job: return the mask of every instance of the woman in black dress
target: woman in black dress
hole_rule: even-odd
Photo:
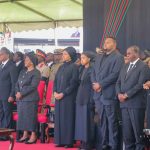
[[[56,146],[59,147],[63,147],[63,146],[67,148],[73,146],[74,139],[75,121],[75,103],[77,90],[78,84],[78,68],[74,63],[76,60],[76,51],[73,47],[69,47],[65,49],[62,56],[64,64],[60,67],[56,75],[54,83],[54,96],[56,100],[55,103],[55,130],[54,134]]]
[[[82,72],[79,77],[80,79],[80,83],[76,99],[76,113],[75,132],[75,139],[81,141],[81,149],[91,150],[93,145],[92,145],[94,141],[94,132],[95,128],[94,121],[94,101],[92,100],[93,94],[92,84],[91,79],[91,75],[92,69],[90,65],[90,62],[93,60],[94,56],[91,52],[85,52],[81,54],[81,63],[84,67],[83,71]]]
[[[35,68],[37,60],[34,54],[34,53],[30,52],[32,53],[26,54],[24,64],[27,69],[23,70],[20,74],[16,85],[16,91],[17,109],[18,113],[17,130],[22,131],[23,131],[23,135],[19,140],[18,142],[22,143],[24,142],[27,144],[31,144],[36,143],[37,138],[36,134],[37,124],[37,117],[38,103],[39,97],[37,89],[38,85],[40,81],[40,72]],[[31,134],[30,139],[28,133],[30,130]]]

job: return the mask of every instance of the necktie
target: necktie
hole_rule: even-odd
[[[1,64],[0,67],[0,72],[3,68],[4,64]]]
[[[134,64],[130,64],[127,72],[128,72],[133,68]]]

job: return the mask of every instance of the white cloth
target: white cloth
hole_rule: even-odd
[[[16,66],[17,68],[22,61],[18,61],[16,64]]]

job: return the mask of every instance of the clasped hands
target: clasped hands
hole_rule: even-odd
[[[120,93],[119,92],[118,97],[119,101],[121,102],[125,102],[128,97],[128,96],[125,92],[124,94]]]
[[[96,92],[100,92],[102,88],[100,84],[98,83],[93,83],[93,90]]]
[[[147,81],[144,85],[143,83],[143,88],[146,90],[150,89],[150,81]]]
[[[63,95],[65,94],[61,93],[54,92],[54,96],[56,100],[60,100],[65,96]]]

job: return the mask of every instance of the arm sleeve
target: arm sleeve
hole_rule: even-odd
[[[116,84],[116,94],[117,96],[120,92],[121,94],[121,71],[120,74]]]
[[[96,82],[96,68],[97,70],[96,63],[97,65],[96,60],[92,67],[91,76],[91,82],[94,83]]]
[[[68,95],[77,88],[79,79],[79,71],[77,67],[78,66],[75,66],[73,67],[72,76],[70,80],[69,78],[70,82],[67,88],[65,89],[63,89],[65,90],[61,92],[65,95],[63,96]]]
[[[103,90],[104,88],[109,86],[110,85],[114,83],[116,83],[117,80],[122,66],[123,66],[124,61],[123,56],[119,56],[121,57],[118,57],[114,65],[112,70],[113,70],[107,77],[100,81],[99,82],[102,87]]]
[[[60,71],[61,67],[60,67],[57,72],[55,76],[53,89],[53,92],[57,92],[57,85],[58,75]]]
[[[15,86],[17,81],[18,75],[17,69],[14,65],[10,71],[11,85],[10,97],[15,97]]]

